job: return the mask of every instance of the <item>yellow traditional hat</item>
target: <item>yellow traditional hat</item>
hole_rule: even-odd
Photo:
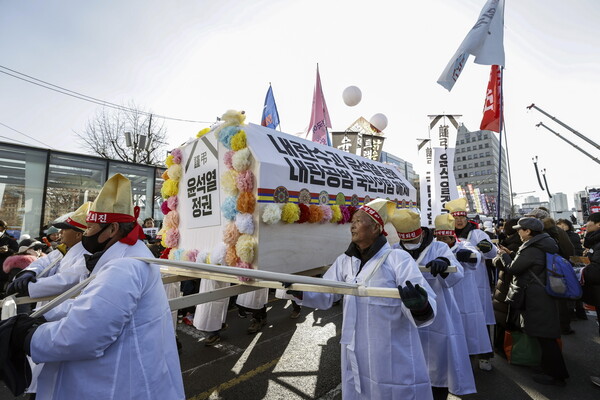
[[[86,221],[87,215],[91,202],[84,202],[77,210],[66,217],[59,222],[51,224],[55,227],[61,229],[72,229],[82,231],[87,229],[87,225]]]
[[[133,207],[131,181],[121,174],[117,173],[107,180],[101,190],[97,197],[90,207],[85,221],[93,223],[110,223],[115,222],[122,223],[135,222],[135,228],[124,238],[119,241],[132,245],[139,239],[145,239],[142,229],[137,222],[140,210],[138,206]]]
[[[435,226],[434,235],[453,236],[457,236],[455,234],[455,219],[450,213],[446,213],[436,216],[434,224]]]
[[[444,207],[455,217],[458,216],[467,216],[467,198],[459,198],[445,203]]]
[[[373,200],[359,208],[365,212],[382,227],[382,233],[387,237],[387,233],[384,228],[389,219],[394,213],[396,210],[396,204],[389,200],[379,198]]]
[[[421,222],[420,215],[413,211],[406,209],[400,209],[392,216],[391,221],[395,228],[400,239],[401,240],[410,240],[414,239],[418,237],[422,234]]]

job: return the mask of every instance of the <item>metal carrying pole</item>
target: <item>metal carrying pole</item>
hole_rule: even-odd
[[[545,128],[575,148],[593,160],[600,164],[600,160],[584,150],[572,142],[562,136],[558,133],[547,126],[541,122],[536,125],[536,127],[537,127],[541,126]]]

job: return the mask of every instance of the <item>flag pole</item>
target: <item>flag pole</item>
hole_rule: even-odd
[[[496,223],[499,224],[501,213],[501,197],[502,175],[502,140],[504,127],[503,102],[503,86],[504,82],[503,75],[503,66],[500,66],[500,102],[499,107],[500,111],[499,132],[499,148],[498,181],[498,186],[497,199],[496,203],[497,209]]]

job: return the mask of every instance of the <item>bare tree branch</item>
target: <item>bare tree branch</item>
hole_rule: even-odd
[[[166,150],[166,129],[164,125],[164,121],[156,118],[150,118],[149,113],[137,107],[135,103],[131,102],[126,106],[134,111],[127,111],[102,108],[88,122],[83,132],[77,134],[81,141],[82,146],[90,152],[105,158],[156,165],[161,163]],[[126,143],[125,131],[131,132],[132,142],[129,148]],[[140,148],[141,134],[146,137],[145,148]]]

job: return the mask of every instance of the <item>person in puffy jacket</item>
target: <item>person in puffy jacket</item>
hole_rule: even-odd
[[[546,253],[558,253],[558,244],[544,231],[544,225],[539,219],[530,217],[520,218],[518,225],[514,226],[523,242],[512,260],[510,252],[501,248],[499,252],[504,268],[513,275],[512,284],[507,297],[513,300],[509,309],[509,320],[514,327],[519,328],[526,334],[537,339],[541,349],[541,365],[544,373],[532,376],[536,382],[547,385],[564,386],[569,375],[557,340],[560,336],[560,327],[558,311],[554,299],[547,294],[545,287],[536,281],[536,276],[542,283],[546,281]]]

